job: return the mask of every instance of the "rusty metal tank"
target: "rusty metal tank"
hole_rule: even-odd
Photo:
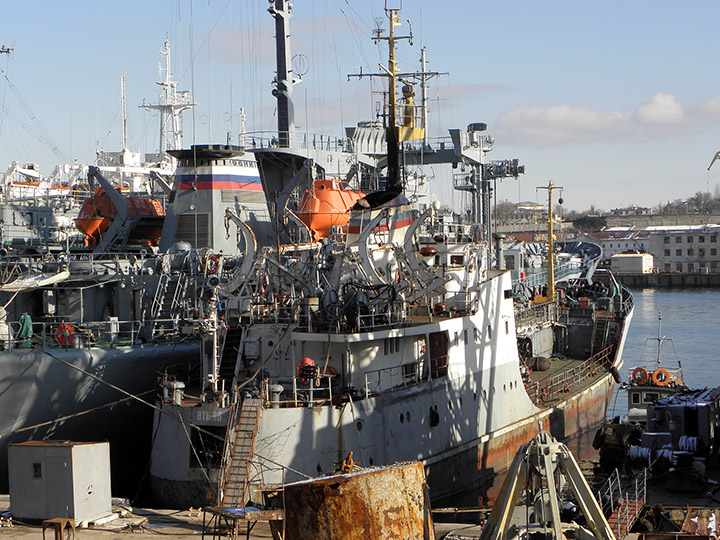
[[[285,539],[290,540],[324,540],[335,538],[346,540],[367,540],[371,538],[400,538],[410,540],[435,540],[428,493],[423,465],[419,461],[377,468],[290,484],[285,487]]]

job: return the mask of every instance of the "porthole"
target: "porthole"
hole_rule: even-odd
[[[400,422],[401,424],[404,423],[404,415],[405,414],[401,413],[399,419],[400,417]]]
[[[322,472],[322,468],[320,464],[318,463],[316,467],[317,474],[320,475]]]
[[[438,425],[440,420],[439,414],[437,410],[437,405],[434,405],[430,407],[429,418],[430,423],[430,427],[434,427]]]
[[[357,431],[362,431],[364,424],[363,420],[358,420],[356,423],[356,427]]]
[[[406,412],[406,418],[407,422],[410,422],[410,412],[408,412],[410,411]]]
[[[451,410],[452,410],[452,402],[450,401],[448,401],[448,409]]]
[[[371,466],[374,465],[374,460],[371,456],[369,459],[369,463]]]

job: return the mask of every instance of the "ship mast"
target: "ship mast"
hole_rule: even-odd
[[[662,344],[665,338],[662,334],[662,329],[661,331],[662,323],[662,311],[658,311],[658,326],[657,349],[657,357],[656,361],[657,363],[657,368],[661,368],[661,350]]]
[[[269,6],[268,11],[275,19],[276,45],[276,55],[277,73],[273,83],[274,87],[272,93],[277,100],[279,146],[285,148],[292,146],[295,128],[294,119],[294,107],[292,87],[295,81],[291,78],[291,54],[289,38],[289,21],[291,14],[292,4],[283,0],[274,0],[274,6]]]
[[[539,187],[535,189],[548,189],[548,212],[547,235],[547,298],[549,303],[554,303],[556,299],[554,281],[554,238],[553,223],[554,221],[552,205],[552,194],[553,190],[559,190],[564,189],[560,186],[555,186],[551,180],[547,187]]]
[[[172,80],[169,40],[165,39],[164,50],[160,52],[165,56],[165,67],[159,66],[159,72],[162,77],[164,71],[164,79],[156,83],[163,88],[164,94],[157,104],[141,104],[140,108],[151,110],[156,110],[160,112],[160,146],[159,150],[161,154],[170,149],[182,149],[181,113],[196,105],[190,100],[189,91],[177,91],[177,81]]]
[[[389,108],[388,123],[386,127],[386,134],[388,161],[388,174],[386,190],[394,190],[399,188],[399,156],[397,126],[396,103],[396,95],[397,73],[395,57],[395,38],[394,27],[400,25],[399,16],[401,11],[397,9],[388,9],[386,6],[386,13],[390,21],[388,43],[389,48],[388,65],[389,80],[388,97],[388,104]]]
[[[125,77],[126,73],[122,71],[121,76],[121,97],[122,119],[122,148],[123,152],[127,152],[127,122],[126,107],[125,84]]]
[[[395,36],[395,26],[400,26],[400,9],[389,9],[386,4],[385,12],[390,22],[389,27],[389,33],[387,37],[382,36],[383,30],[378,27],[375,31],[374,41],[388,41],[388,67],[379,66],[386,72],[382,74],[364,74],[348,75],[360,78],[364,76],[384,76],[388,78],[388,114],[386,118],[387,170],[387,179],[385,192],[398,194],[402,189],[400,178],[399,155],[399,140],[397,120],[397,104],[396,87],[399,76],[396,61],[396,41],[402,39],[407,39],[412,45],[412,28],[407,36]]]

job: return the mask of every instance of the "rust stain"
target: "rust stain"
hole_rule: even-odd
[[[429,540],[434,538],[428,503],[423,465],[419,463],[411,463],[292,484],[285,488],[286,539],[321,540],[336,538],[364,540],[371,538],[400,538]]]
[[[448,505],[457,506],[489,506],[493,504],[517,449],[538,433],[538,422],[529,422],[523,427],[491,439],[484,443],[439,462],[435,463],[428,468],[428,481],[434,504],[438,506]],[[604,419],[606,407],[612,394],[613,386],[608,383],[610,375],[597,379],[586,393],[571,396],[563,408],[554,410],[542,420],[543,429],[550,432],[560,440],[576,437],[590,428],[597,425]]]

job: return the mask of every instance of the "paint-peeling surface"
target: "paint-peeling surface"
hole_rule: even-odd
[[[286,540],[310,540],[392,538],[432,540],[434,535],[423,465],[417,462],[369,470],[288,485],[285,489]]]

